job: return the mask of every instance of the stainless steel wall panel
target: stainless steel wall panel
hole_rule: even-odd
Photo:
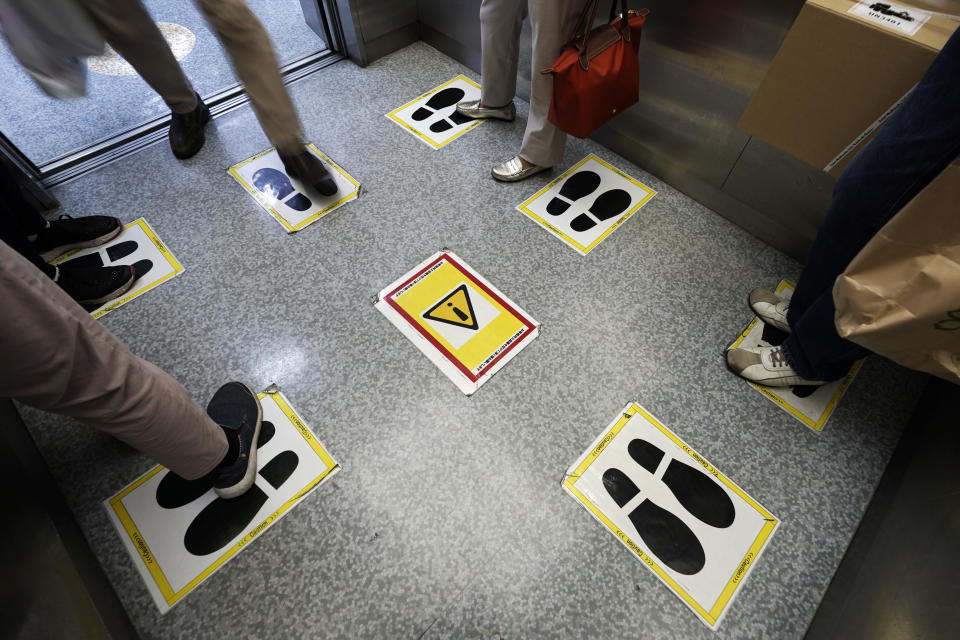
[[[689,172],[720,188],[749,139],[748,135],[737,130],[735,125],[743,108],[742,90],[686,64],[658,53],[668,50],[658,45],[652,44],[643,48],[641,98],[638,103],[603,127],[594,137],[656,175],[676,179]]]
[[[363,66],[376,59],[414,42],[419,39],[419,24],[416,0],[331,0],[335,9],[344,38],[346,53],[352,61]]]
[[[732,0],[727,2],[650,0],[631,0],[631,7],[646,6],[652,11],[641,42],[641,101],[593,135],[598,141],[794,257],[803,258],[829,200],[833,179],[736,129],[736,125],[803,4],[803,0]],[[441,50],[479,71],[479,0],[418,0],[419,21],[426,26],[421,37]],[[526,26],[517,89],[521,97],[529,97],[529,31]],[[606,20],[609,3],[601,2],[600,20]]]
[[[723,191],[759,211],[769,212],[785,220],[789,220],[797,233],[812,240],[816,233],[821,218],[817,212],[825,212],[830,202],[835,181],[829,174],[819,171],[755,138],[751,138],[723,187]]]
[[[479,24],[479,7],[482,0],[418,0],[417,4],[419,21],[468,48],[479,52],[481,46]]]
[[[384,36],[391,32],[407,26],[418,21],[418,10],[416,0],[354,0],[363,38],[368,42]]]

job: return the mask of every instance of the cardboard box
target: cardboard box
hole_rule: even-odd
[[[760,86],[739,122],[740,129],[836,177],[872,135],[896,106],[915,85],[960,23],[943,15],[933,15],[893,2],[837,0],[807,0]]]

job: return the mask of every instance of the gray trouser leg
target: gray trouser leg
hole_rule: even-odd
[[[481,74],[482,78],[481,101],[484,105],[497,107],[506,105],[513,100],[516,92],[516,82],[519,53],[518,49],[522,22],[527,14],[527,0],[483,0],[480,9],[481,35]]]
[[[549,122],[548,117],[553,88],[553,76],[539,72],[553,65],[566,43],[583,7],[583,0],[529,0],[530,14],[533,38],[531,96],[529,115],[520,154],[527,161],[540,166],[552,166],[562,162],[566,134]]]

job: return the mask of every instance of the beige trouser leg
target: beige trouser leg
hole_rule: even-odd
[[[529,12],[533,36],[531,95],[529,115],[520,154],[527,161],[540,166],[552,166],[562,161],[566,135],[547,120],[553,85],[553,76],[540,74],[540,70],[551,66],[567,41],[583,6],[585,0],[483,0],[480,10],[482,50],[482,103],[491,106],[501,106],[512,100],[515,92],[520,28],[524,16]]]
[[[258,119],[268,139],[281,150],[295,152],[303,149],[303,135],[298,116],[280,74],[277,60],[265,29],[243,0],[195,0],[198,6],[217,34],[232,61],[235,72],[245,88]]]
[[[303,134],[297,114],[280,74],[276,57],[265,29],[243,0],[195,0],[198,6],[216,33],[231,59],[236,73],[248,95],[255,113],[268,139],[280,149],[294,151],[303,148]],[[196,105],[193,89],[150,15],[139,0],[82,0],[100,25],[106,39],[137,71],[140,76],[178,113],[190,112]]]
[[[187,479],[199,478],[212,470],[227,453],[227,442],[224,433],[170,376],[157,367],[135,356],[44,274],[4,243],[0,241],[0,300],[5,301],[0,311],[0,350],[4,361],[0,371],[0,396],[16,398],[24,403],[49,411],[70,416],[120,439]]]
[[[81,0],[97,23],[105,39],[165,101],[172,111],[179,113],[188,113],[196,107],[196,98],[194,90],[155,23],[146,9],[139,0]]]

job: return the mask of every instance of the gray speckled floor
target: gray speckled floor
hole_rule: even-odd
[[[721,352],[750,318],[745,295],[751,287],[796,278],[801,266],[624,160],[590,141],[570,140],[564,168],[592,152],[654,187],[659,195],[585,258],[518,214],[513,207],[551,179],[546,174],[517,185],[496,184],[488,176],[489,165],[510,156],[519,146],[527,105],[515,123],[486,123],[439,151],[431,150],[382,115],[457,74],[476,75],[421,42],[362,69],[341,62],[291,87],[312,141],[365,185],[361,198],[291,237],[226,174],[226,168],[268,146],[248,107],[218,119],[201,154],[181,164],[160,144],[57,189],[66,212],[145,216],[185,266],[186,273],[102,320],[136,352],[167,369],[203,403],[224,379],[240,378],[259,388],[276,381],[345,469],[164,617],[158,615],[99,503],[153,464],[138,453],[70,421],[26,410],[25,416],[95,552],[144,638],[299,637],[360,638],[801,638],[917,400],[924,378],[870,357],[822,434],[814,433],[725,370]],[[784,522],[714,635],[638,561],[559,487],[562,474],[628,401],[637,400]],[[449,247],[543,324],[543,334],[471,398],[464,396],[370,304],[377,291],[441,247]]]
[[[138,76],[117,77],[88,72],[87,96],[79,99],[56,100],[45,95],[21,67],[0,37],[0,81],[5,89],[0,93],[0,129],[35,163],[40,164],[169,112],[168,108],[155,92]],[[194,4],[185,0],[143,0],[155,21],[180,24],[192,31],[196,38],[195,48],[180,63],[200,95],[208,95],[237,82],[228,56]],[[326,48],[322,39],[306,25],[298,0],[246,0],[267,30],[281,65]]]

